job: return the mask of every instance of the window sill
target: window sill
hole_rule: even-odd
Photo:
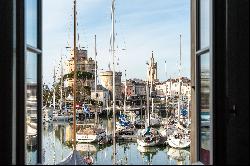
[[[196,162],[191,164],[192,165],[205,165],[199,161]]]

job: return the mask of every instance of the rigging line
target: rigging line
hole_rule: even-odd
[[[69,25],[71,25],[71,21],[69,21],[67,25],[68,25],[67,30],[68,30],[68,34],[67,37],[68,35],[67,43],[67,47],[70,47],[70,42],[69,44],[70,38],[70,33],[71,35],[70,30],[71,26]],[[70,20],[70,17],[73,15],[70,15],[69,18]]]

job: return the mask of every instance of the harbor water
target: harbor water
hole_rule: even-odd
[[[190,164],[190,154],[189,149],[174,149],[168,146],[163,145],[152,147],[145,148],[137,145],[136,141],[124,141],[122,142],[117,142],[116,147],[116,152],[115,163],[119,165],[186,165]],[[43,154],[43,165],[56,165],[69,155],[72,150],[72,124],[65,122],[54,122],[50,123],[43,123]],[[114,163],[113,148],[113,144],[101,145],[90,143],[82,143],[81,147],[78,149],[83,157],[89,155],[91,155],[94,160],[93,165],[111,165]],[[36,155],[37,151],[36,147],[30,146],[26,151],[26,164],[35,164],[36,160]],[[111,119],[103,119],[102,124],[108,133],[112,131]]]

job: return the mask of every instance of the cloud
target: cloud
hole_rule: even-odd
[[[179,52],[179,34],[183,34],[182,46],[183,62],[183,75],[190,76],[190,34],[189,1],[183,0],[176,1],[170,0],[159,0],[155,1],[149,0],[121,0],[116,2],[116,25],[115,25],[117,44],[120,50],[118,51],[119,61],[119,65],[116,69],[124,72],[125,68],[127,69],[127,76],[131,78],[139,77],[145,80],[146,72],[146,66],[145,62],[150,58],[152,49],[155,53],[155,57],[158,62],[158,74],[161,80],[165,80],[164,61],[167,60],[167,68],[169,75],[177,75],[178,71],[177,67]],[[52,81],[53,66],[58,64],[58,59],[62,51],[64,55],[68,54],[65,48],[69,42],[72,46],[73,21],[72,10],[72,1],[68,0],[44,0],[44,9],[43,25],[44,35],[43,40],[44,60],[43,67],[44,77],[46,81]],[[80,35],[80,45],[88,48],[89,56],[93,57],[94,51],[94,35],[97,34],[97,47],[99,68],[107,69],[108,64],[111,60],[109,49],[109,42],[111,30],[111,21],[110,17],[111,11],[111,0],[78,0],[78,31]],[[126,51],[121,51],[122,48],[126,48]]]

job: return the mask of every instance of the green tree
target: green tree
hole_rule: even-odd
[[[52,101],[53,92],[52,91],[48,86],[49,85],[44,84],[43,87],[43,106],[49,106],[50,105],[50,101]]]
[[[83,71],[77,71],[77,80],[76,95],[76,97],[77,95],[76,100],[81,102],[85,101],[86,97],[91,95],[91,88],[89,86],[85,86],[84,83],[88,80],[94,79],[93,78],[94,75],[92,73]],[[71,79],[71,81],[74,77],[74,72],[70,72],[72,73],[66,74],[63,76],[64,81],[66,79]],[[70,93],[73,94],[73,91],[72,86],[69,90],[68,88],[68,92],[72,92]]]

